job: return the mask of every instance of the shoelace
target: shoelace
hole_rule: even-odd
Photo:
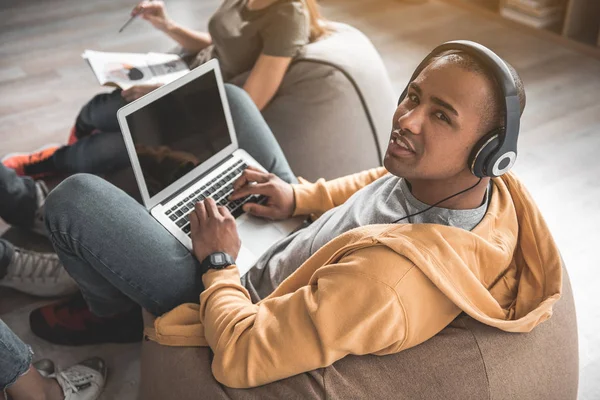
[[[6,279],[19,279],[23,280],[28,279],[51,279],[58,280],[62,270],[60,262],[54,255],[34,252],[21,249],[15,249],[15,253],[7,274]]]
[[[68,370],[66,371],[61,371],[56,375],[60,375],[63,384],[74,393],[77,393],[81,390],[85,389],[90,386],[89,381],[82,385],[78,383],[84,382],[93,378],[93,374],[88,374],[80,371],[74,370]],[[63,388],[64,391],[67,388]]]

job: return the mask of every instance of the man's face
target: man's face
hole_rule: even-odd
[[[393,129],[384,161],[385,168],[393,174],[411,180],[439,180],[450,179],[460,174],[470,174],[467,164],[468,157],[475,144],[482,136],[481,126],[486,103],[492,98],[492,85],[484,76],[467,70],[442,58],[427,66],[414,81],[410,83],[407,95],[398,107],[393,118]]]

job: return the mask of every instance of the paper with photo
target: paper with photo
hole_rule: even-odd
[[[166,84],[186,74],[189,70],[188,66],[179,56],[174,54],[154,53],[116,53],[87,50],[81,55],[87,61],[97,78],[100,84],[106,86],[114,86],[126,89],[136,85],[147,84]]]

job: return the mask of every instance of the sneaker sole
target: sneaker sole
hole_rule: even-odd
[[[52,144],[47,144],[33,151],[29,152],[18,152],[10,153],[6,155],[0,159],[0,162],[3,162],[8,159],[13,157],[20,156],[24,156],[43,151],[50,148],[64,146],[61,144],[56,143]]]

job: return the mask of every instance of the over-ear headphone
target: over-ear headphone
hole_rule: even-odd
[[[480,44],[471,41],[459,40],[447,42],[435,48],[420,64],[415,71],[409,82],[413,81],[430,62],[432,58],[448,50],[456,50],[464,52],[482,63],[488,73],[493,74],[498,85],[503,92],[503,96],[505,108],[505,116],[504,127],[495,129],[487,133],[477,142],[468,159],[468,165],[472,173],[478,177],[497,177],[507,172],[514,165],[517,155],[517,143],[520,125],[520,103],[515,82],[506,63],[491,50]],[[399,105],[407,95],[408,89],[408,84],[398,100]]]

